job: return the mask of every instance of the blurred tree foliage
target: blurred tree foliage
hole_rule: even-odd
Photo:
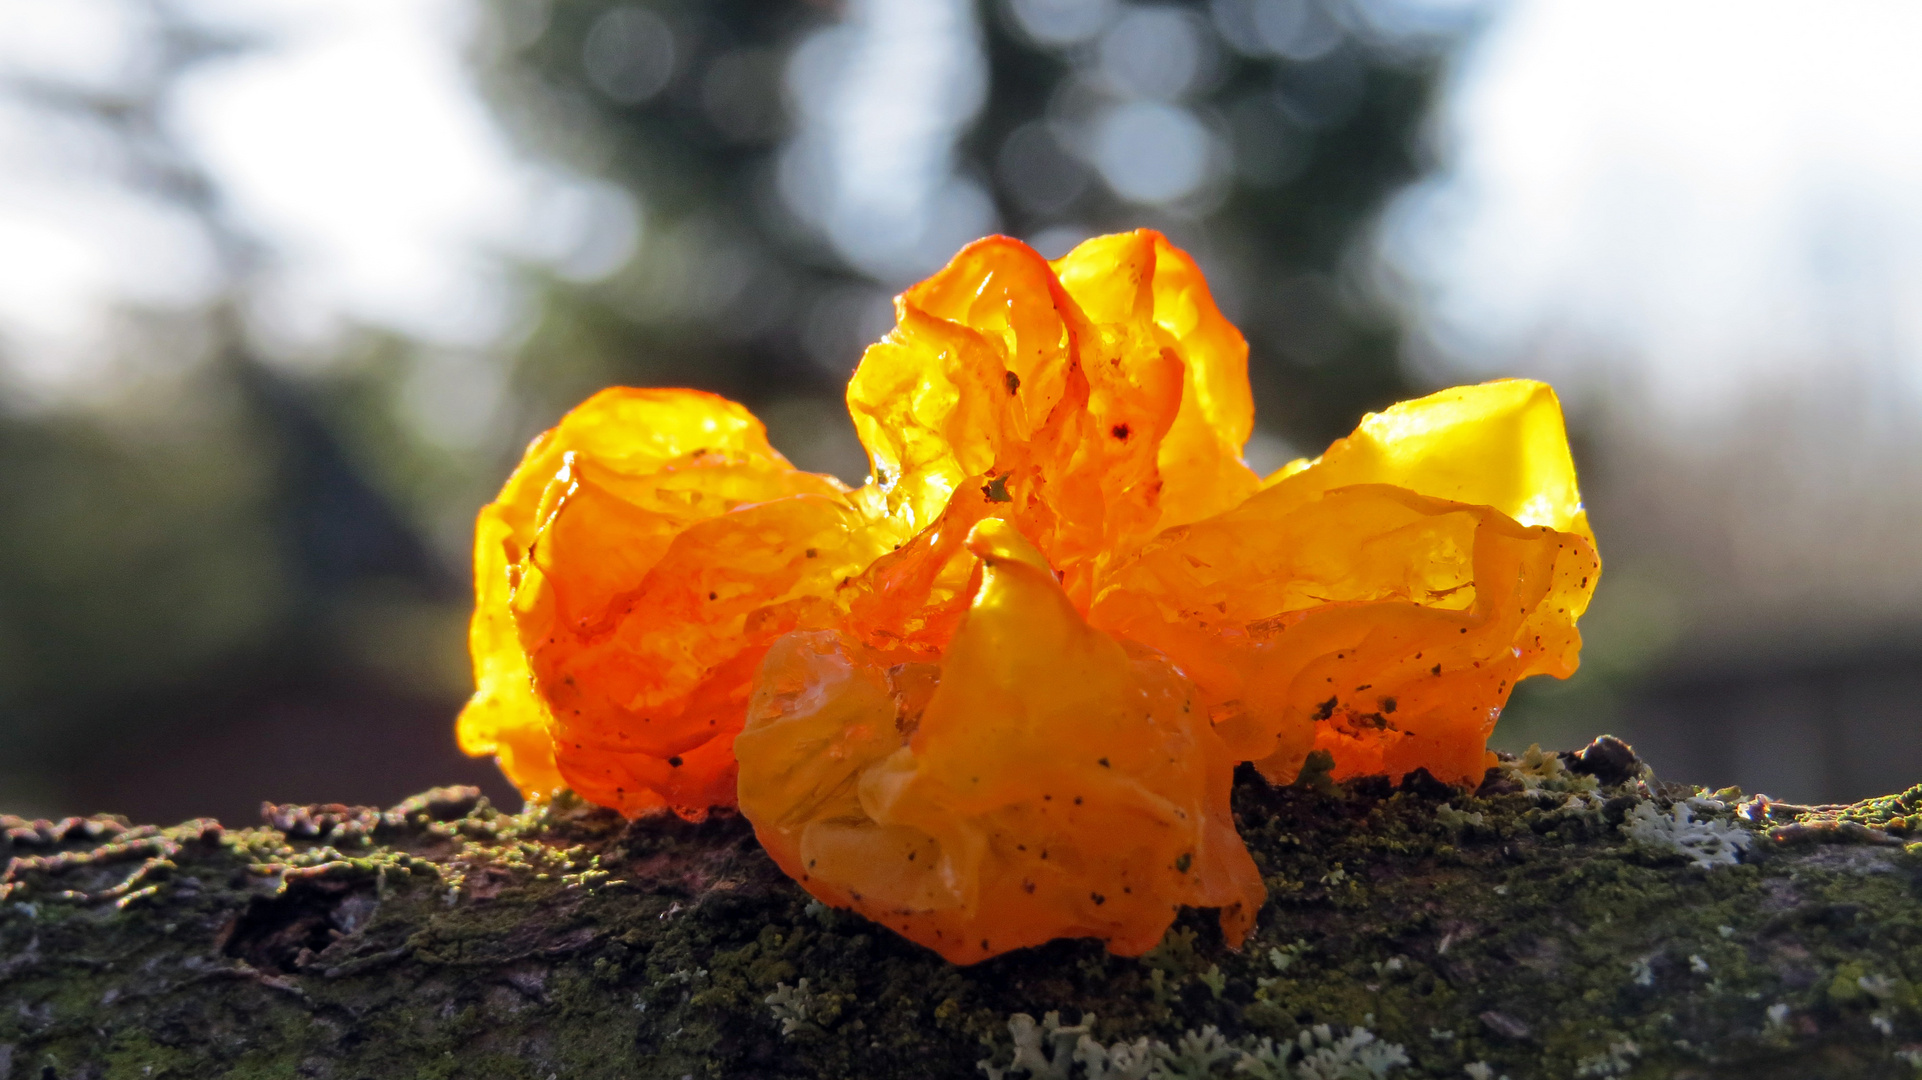
[[[34,394],[0,365],[0,746],[0,805],[27,814],[110,811],[164,820],[209,812],[244,820],[263,797],[381,799],[419,786],[422,771],[463,768],[445,724],[462,695],[465,583],[430,539],[448,498],[470,519],[492,464],[436,452],[430,440],[398,429],[395,382],[423,356],[421,347],[364,329],[347,333],[339,353],[307,371],[271,362],[246,319],[247,298],[268,253],[230,219],[217,185],[176,142],[166,120],[173,92],[196,67],[251,47],[164,0],[127,0],[145,15],[151,39],[115,86],[11,82],[0,91],[87,137],[92,164],[132,194],[169,207],[197,228],[218,260],[224,286],[205,306],[165,310],[130,307],[111,313],[91,381],[67,396]],[[391,753],[370,758],[364,747],[382,737]]]
[[[1364,6],[1339,0],[1233,0],[1148,7],[1095,0],[983,0],[980,23],[988,77],[984,102],[961,146],[960,171],[989,188],[1002,232],[1037,240],[1154,225],[1201,257],[1224,306],[1251,338],[1258,413],[1264,427],[1303,448],[1316,448],[1350,428],[1359,415],[1407,394],[1395,315],[1348,260],[1388,198],[1426,167],[1419,130],[1429,112],[1443,62],[1462,32],[1386,30]],[[491,100],[528,148],[627,187],[644,210],[640,253],[621,272],[592,283],[544,278],[540,322],[520,351],[520,392],[544,422],[594,389],[612,383],[696,385],[769,409],[776,440],[803,464],[846,466],[848,455],[782,442],[783,398],[807,402],[801,414],[840,425],[838,398],[864,343],[887,327],[886,288],[861,274],[800,218],[780,190],[781,150],[793,134],[796,72],[782,64],[807,37],[862,7],[796,0],[557,0],[544,10],[520,0],[489,0],[494,18],[480,67]],[[1215,136],[1215,177],[1189,196],[1156,204],[1128,200],[1104,182],[1087,142],[1097,116],[1133,90],[1115,81],[1152,81],[1187,64],[1186,85],[1136,96],[1170,98]],[[1117,44],[1129,16],[1145,12],[1164,17],[1163,36]],[[791,432],[849,446],[850,433]]]
[[[473,66],[495,111],[531,155],[630,192],[642,223],[632,255],[609,273],[526,266],[532,324],[505,348],[508,390],[479,433],[454,440],[426,429],[411,387],[479,369],[387,332],[356,331],[328,363],[274,364],[244,317],[251,276],[263,255],[226,219],[216,186],[165,139],[164,107],[174,79],[197,63],[239,47],[154,0],[165,43],[145,82],[114,98],[43,97],[101,127],[123,150],[128,181],[190,208],[227,258],[231,290],[204,311],[132,314],[119,338],[136,362],[106,397],[79,407],[0,409],[0,740],[0,798],[13,811],[119,810],[148,818],[239,812],[258,798],[388,800],[436,782],[496,782],[489,766],[454,759],[449,722],[462,693],[465,527],[530,436],[589,393],[609,384],[692,385],[748,402],[797,464],[857,479],[866,471],[839,398],[862,347],[890,324],[888,296],[909,278],[866,272],[783,195],[783,156],[796,141],[798,53],[873,4],[794,0],[486,0]],[[1152,6],[1108,0],[982,0],[972,51],[984,80],[978,108],[960,124],[952,171],[986,198],[997,227],[1057,254],[1076,237],[1148,224],[1163,229],[1202,259],[1224,307],[1250,337],[1259,419],[1268,433],[1311,453],[1365,412],[1407,394],[1394,314],[1352,258],[1386,200],[1426,167],[1418,134],[1460,27],[1414,31],[1383,26],[1375,0],[1233,0]],[[1131,102],[1148,129],[1189,134],[1193,182],[1145,194],[1128,163],[1164,164],[1151,138],[1117,162],[1111,121]]]

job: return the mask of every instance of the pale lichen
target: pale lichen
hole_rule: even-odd
[[[1561,754],[1542,750],[1539,744],[1531,744],[1527,751],[1514,760],[1504,763],[1503,769],[1511,779],[1526,791],[1562,794],[1594,792],[1599,788],[1599,782],[1595,776],[1570,769]]]
[[[988,1058],[976,1064],[989,1080],[1007,1080],[1021,1070],[1029,1080],[1073,1080],[1075,1063],[1084,1066],[1086,1080],[1209,1080],[1226,1075],[1242,1075],[1258,1080],[1382,1080],[1411,1061],[1404,1047],[1383,1041],[1362,1026],[1339,1035],[1331,1025],[1321,1024],[1302,1029],[1293,1039],[1251,1038],[1232,1040],[1211,1024],[1184,1032],[1173,1043],[1145,1038],[1103,1046],[1090,1035],[1096,1017],[1085,1013],[1079,1025],[1062,1025],[1057,1013],[1047,1013],[1039,1024],[1028,1014],[1015,1014],[1007,1024],[1013,1042],[1011,1062],[1001,1067]]]
[[[1189,1060],[1163,1042],[1144,1037],[1105,1046],[1090,1036],[1096,1017],[1085,1013],[1080,1024],[1063,1025],[1057,1012],[1048,1012],[1039,1024],[1029,1014],[1017,1013],[1006,1023],[1013,1042],[1012,1060],[1005,1066],[996,1066],[991,1058],[976,1063],[990,1080],[1001,1080],[1023,1071],[1030,1080],[1072,1080],[1076,1063],[1082,1066],[1086,1080],[1145,1080],[1184,1073],[1170,1073],[1171,1063],[1180,1063],[1183,1068]]]
[[[767,996],[764,1000],[781,1026],[782,1036],[792,1036],[799,1032],[821,1030],[819,1024],[815,1022],[816,1003],[809,987],[810,980],[804,977],[794,987],[780,982],[773,993]]]
[[[1131,1042],[1118,1042],[1105,1047],[1090,1037],[1084,1036],[1076,1043],[1075,1059],[1085,1067],[1088,1080],[1147,1080],[1156,1064],[1153,1042],[1144,1036]]]
[[[1612,1043],[1602,1052],[1583,1059],[1577,1064],[1575,1075],[1582,1078],[1599,1078],[1603,1080],[1625,1076],[1633,1067],[1641,1052],[1640,1048],[1633,1040],[1623,1039]]]
[[[1436,809],[1435,817],[1440,824],[1454,832],[1459,832],[1468,827],[1484,827],[1487,823],[1486,813],[1459,810],[1449,803],[1444,803]]]
[[[1714,799],[1692,798],[1675,802],[1665,814],[1651,802],[1640,802],[1628,810],[1620,829],[1631,841],[1653,852],[1685,856],[1695,867],[1706,870],[1740,864],[1742,854],[1754,843],[1755,835],[1739,824],[1713,815],[1727,809],[1726,804]],[[1711,816],[1696,817],[1698,811]]]
[[[1232,1044],[1211,1024],[1197,1031],[1189,1030],[1178,1037],[1173,1047],[1158,1042],[1150,1044],[1158,1062],[1150,1075],[1151,1080],[1206,1080],[1215,1075],[1216,1066],[1230,1062],[1241,1056]]]
[[[1315,1025],[1300,1032],[1295,1039],[1276,1043],[1264,1037],[1257,1046],[1242,1054],[1235,1070],[1261,1080],[1383,1080],[1396,1070],[1411,1063],[1404,1047],[1382,1041],[1366,1028],[1356,1028],[1338,1037],[1329,1025]]]

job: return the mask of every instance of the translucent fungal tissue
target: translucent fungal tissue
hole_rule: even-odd
[[[835,630],[789,635],[770,654],[736,753],[742,761],[741,806],[780,865],[826,902],[856,909],[961,963],[1064,936],[1103,937],[1116,952],[1136,955],[1154,946],[1182,905],[1222,908],[1224,933],[1238,944],[1265,896],[1258,873],[1233,829],[1227,799],[1234,762],[1196,704],[1194,685],[1164,656],[1089,627],[1038,550],[1009,522],[988,517],[972,527],[965,547],[983,566],[968,612],[936,666],[904,661]]]
[[[960,963],[1061,936],[1096,936],[1123,954],[1151,948],[1182,905],[1219,908],[1229,942],[1243,939],[1265,894],[1228,813],[1233,765],[1253,760],[1271,780],[1290,780],[1313,748],[1332,753],[1338,776],[1427,770],[1448,781],[1475,780],[1486,766],[1486,738],[1517,679],[1573,671],[1580,646],[1575,625],[1599,574],[1554,393],[1538,382],[1506,381],[1449,390],[1372,415],[1321,456],[1260,479],[1239,458],[1254,423],[1243,338],[1218,313],[1192,260],[1148,230],[1093,239],[1053,264],[1005,237],[979,241],[897,300],[898,326],[865,354],[847,398],[875,475],[857,492],[788,466],[741,407],[691,391],[606,391],[536,443],[478,527],[474,652],[479,690],[460,723],[468,751],[492,754],[531,797],[563,785],[631,815],[664,805],[688,817],[737,801],[778,863],[821,900],[855,909]]]
[[[1168,653],[1201,686],[1223,738],[1276,782],[1292,779],[1313,748],[1332,752],[1338,777],[1373,774],[1400,776],[1421,766],[1447,782],[1472,782],[1487,768],[1485,743],[1514,683],[1536,673],[1567,677],[1577,666],[1580,640],[1575,627],[1600,571],[1576,487],[1558,402],[1543,383],[1509,380],[1448,390],[1371,415],[1315,462],[1293,463],[1265,481],[1261,491],[1230,511],[1161,534],[1118,571],[1093,607],[1097,624]]]
[[[611,389],[594,396],[533,442],[498,498],[482,510],[476,529],[476,610],[469,632],[478,688],[456,727],[463,750],[496,755],[509,777],[532,799],[564,787],[631,816],[663,805],[691,818],[734,802],[735,764],[730,742],[741,727],[753,673],[768,645],[789,629],[826,623],[825,593],[873,557],[861,545],[864,527],[839,481],[795,469],[768,445],[763,426],[738,404],[696,391]]]

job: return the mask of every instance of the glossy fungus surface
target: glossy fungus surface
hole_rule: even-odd
[[[1153,947],[1182,905],[1222,908],[1224,933],[1238,944],[1265,896],[1258,873],[1234,831],[1227,800],[1234,763],[1197,705],[1194,684],[1166,657],[1088,626],[1037,549],[1006,521],[989,518],[972,527],[966,547],[984,567],[968,611],[935,666],[903,661],[831,631],[790,635],[770,653],[737,751],[742,762],[741,805],[777,863],[820,898],[856,909],[961,963],[1060,937],[1103,937],[1116,952],[1137,954]]]
[[[478,688],[457,725],[462,747],[472,753],[496,753],[510,778],[533,799],[566,785],[587,799],[631,815],[664,806],[691,818],[735,801],[733,737],[740,730],[754,670],[769,643],[787,631],[826,620],[824,594],[872,555],[857,551],[860,521],[834,479],[796,470],[768,445],[762,425],[738,404],[696,391],[612,389],[590,398],[532,444],[499,498],[480,513],[476,545],[477,609],[469,632]]]
[[[1555,395],[1543,384],[1511,380],[1449,390],[1372,415],[1321,456],[1259,479],[1239,457],[1253,424],[1245,342],[1217,311],[1195,264],[1156,232],[1097,237],[1051,264],[1015,240],[986,238],[897,299],[897,327],[867,351],[848,388],[848,405],[875,472],[862,490],[791,468],[740,406],[688,390],[611,390],[592,398],[535,443],[477,527],[476,694],[459,725],[468,752],[493,755],[530,798],[563,786],[630,815],[665,807],[690,818],[737,802],[776,861],[821,900],[857,910],[960,963],[1062,936],[1096,936],[1124,954],[1151,948],[1182,905],[1217,908],[1231,943],[1250,929],[1264,890],[1227,811],[1233,765],[1252,760],[1273,781],[1292,779],[1311,749],[1329,750],[1340,775],[1428,771],[1469,782],[1486,767],[1486,740],[1516,680],[1575,669],[1580,616],[1599,574]]]

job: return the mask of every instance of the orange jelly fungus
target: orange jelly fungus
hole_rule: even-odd
[[[865,354],[847,398],[875,476],[859,491],[789,466],[742,407],[695,391],[607,390],[536,441],[476,529],[477,610],[470,634],[479,689],[459,721],[463,748],[491,755],[533,800],[564,786],[630,816],[663,806],[690,818],[737,803],[774,859],[819,899],[859,911],[960,963],[1063,936],[1096,936],[1124,955],[1150,949],[1182,906],[1216,907],[1231,945],[1246,937],[1265,892],[1229,815],[1232,767],[1251,760],[1274,782],[1291,780],[1314,749],[1332,754],[1337,776],[1428,771],[1447,781],[1474,782],[1487,766],[1486,740],[1516,680],[1575,670],[1580,642],[1575,626],[1599,574],[1554,393],[1544,384],[1511,379],[1445,391],[1374,414],[1321,456],[1259,479],[1239,458],[1254,423],[1243,338],[1218,312],[1194,263],[1154,231],[1092,239],[1051,264],[1015,240],[985,238],[897,299],[898,326]]]
[[[733,738],[741,730],[752,674],[770,643],[791,629],[825,624],[831,613],[822,595],[872,560],[862,521],[838,480],[795,469],[768,445],[763,426],[743,407],[713,395],[687,390],[610,389],[594,396],[533,442],[497,500],[481,510],[476,532],[476,612],[469,631],[478,689],[457,723],[460,743],[469,754],[497,754],[504,770],[529,798],[542,799],[561,787],[632,816],[664,805],[691,819],[736,802]]]

